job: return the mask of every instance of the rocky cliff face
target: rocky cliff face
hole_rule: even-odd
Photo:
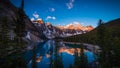
[[[73,30],[73,29],[77,31],[77,30],[86,31],[90,31],[94,29],[91,25],[89,26],[84,26],[77,22],[74,23],[73,23],[63,26],[55,26],[63,30],[68,29]]]
[[[9,33],[9,36],[14,39],[14,38],[16,35],[14,29],[18,28],[17,27],[16,24],[18,23],[17,20],[19,8],[15,7],[9,0],[0,0],[0,23],[4,23],[3,20],[5,17],[7,20],[8,24],[5,24],[9,26],[8,29],[9,27],[9,31],[12,33]],[[35,27],[35,26],[30,20],[25,13],[23,13],[24,15],[24,20],[23,18],[25,25],[25,33],[24,31],[25,36],[22,38],[30,39],[28,40],[35,41],[36,43],[36,40],[32,39],[37,37],[37,41],[41,41],[39,40],[44,39],[46,38],[43,36],[43,33],[42,35],[40,30],[37,30],[39,29]]]
[[[32,21],[36,28],[38,28],[39,32],[40,30],[42,34],[48,39],[52,39],[56,37],[60,37],[60,36],[62,33],[63,32],[59,29],[55,27],[50,23],[46,23],[42,20],[35,20],[33,21]]]
[[[45,39],[52,39],[58,37],[65,37],[69,36],[74,35],[85,33],[92,30],[94,28],[91,26],[82,26],[79,24],[71,24],[64,26],[54,26],[50,23],[46,23],[42,20],[33,20],[31,23],[31,21],[24,12],[24,10],[22,13],[24,17],[23,19],[25,26],[25,33],[24,31],[25,36],[22,38],[27,39],[35,42]],[[23,23],[21,21],[20,23],[17,20],[17,18],[21,18],[17,16],[19,16],[19,8],[15,7],[9,0],[0,0],[0,23],[3,23],[2,19],[3,21],[4,17],[5,19],[6,17],[8,24],[6,24],[10,26],[8,27],[10,31],[9,35],[11,39],[15,39],[14,38],[16,35],[14,28],[15,30],[18,26],[19,28],[19,25],[17,26],[18,22],[20,25],[21,24]]]
[[[60,29],[64,32],[64,36],[63,34],[64,38],[66,36],[70,36],[74,35],[81,34],[88,32],[94,29],[92,26],[83,26],[78,23],[71,23],[73,24],[69,24],[64,26],[55,26]]]
[[[44,34],[46,38],[51,39],[55,38],[56,37],[65,37],[74,35],[81,34],[88,32],[94,29],[92,26],[83,26],[77,23],[78,24],[71,24],[64,26],[53,26],[50,22],[46,23],[42,21],[44,20],[34,20],[32,21],[33,23],[39,30],[40,31]]]

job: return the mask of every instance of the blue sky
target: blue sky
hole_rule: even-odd
[[[25,13],[29,16],[30,20],[32,17],[32,19],[41,18],[46,22],[50,22],[54,25],[58,25],[58,24],[62,25],[66,25],[73,22],[79,22],[81,24],[86,26],[87,25],[91,25],[95,27],[97,26],[97,23],[99,19],[101,19],[105,22],[118,18],[120,18],[120,0],[25,0],[25,9],[24,7]],[[20,7],[21,1],[21,0],[10,0],[14,5],[18,7],[19,5]]]

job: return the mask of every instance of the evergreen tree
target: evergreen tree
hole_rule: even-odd
[[[0,51],[2,55],[7,55],[7,50],[5,49],[7,49],[10,42],[8,32],[9,34],[9,24],[6,17],[3,17],[2,23],[0,25],[0,50],[2,51]],[[2,54],[3,53],[5,54]]]
[[[6,17],[4,17],[1,25],[1,39],[3,43],[3,44],[7,44],[5,43],[9,41],[8,38],[9,40],[9,34],[8,36],[9,30],[9,24]]]
[[[24,6],[24,0],[22,0],[21,6],[18,10],[16,24],[15,33],[17,34],[18,42],[21,42],[22,41],[22,37],[26,36],[25,35],[25,19]]]
[[[87,56],[84,54],[84,47],[82,43],[81,46],[81,51],[80,56],[81,54],[80,59],[80,68],[88,68],[89,67],[88,64]]]
[[[36,57],[36,49],[37,47],[35,45],[32,51],[32,55],[33,53],[32,58],[32,68],[37,68]]]
[[[120,65],[120,61],[117,60],[120,60],[120,38],[118,37],[114,37],[112,43],[113,41],[112,52],[111,50],[113,60],[111,61],[113,66],[119,66],[120,67],[119,63]]]
[[[81,45],[80,49],[81,47],[80,56],[78,56],[78,53],[76,49],[76,51],[74,56],[75,56],[74,68],[89,68],[87,57],[84,53],[84,48],[82,43]]]
[[[55,46],[55,51],[54,58],[55,56],[53,63],[53,67],[51,68],[64,68],[62,61],[62,54],[58,54],[58,52],[57,52],[59,47],[58,43],[58,39],[54,40],[56,41]]]
[[[103,20],[99,20],[98,25],[97,35],[98,37],[98,45],[100,46],[102,51],[100,55],[100,59],[99,59],[103,68],[106,67],[104,68],[108,67],[106,68],[111,68],[109,60],[110,60],[109,55],[109,53],[111,48],[110,44],[111,46],[110,42],[111,40],[111,36],[109,30],[106,30],[108,29],[104,26],[104,22],[101,21]]]

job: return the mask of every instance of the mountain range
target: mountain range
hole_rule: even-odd
[[[89,26],[84,26],[82,25],[78,22],[74,22],[67,25],[63,26],[58,25],[60,26],[55,26],[57,27],[61,29],[61,30],[66,29],[71,29],[72,31],[72,29],[76,30],[89,31],[90,31],[94,29],[91,25]]]
[[[116,38],[120,38],[120,18],[114,20],[113,20],[112,20],[103,24],[104,28],[100,26],[98,26],[91,31],[87,33],[73,36],[64,38],[64,41],[68,41],[71,42],[69,41],[74,42],[83,42],[85,43],[98,44],[94,42],[96,41],[97,43],[98,32],[99,28],[105,29],[100,32],[103,32],[105,35],[106,36],[109,38],[113,39]],[[103,37],[104,37],[105,36],[103,36]],[[109,37],[109,36],[110,36],[111,37]]]
[[[43,32],[46,37],[50,39],[57,37],[66,37],[74,35],[81,34],[88,32],[94,29],[92,26],[83,26],[76,22],[74,23],[63,26],[60,25],[56,26],[53,25],[49,22],[46,23],[42,20],[33,20],[32,21],[35,25],[37,27],[40,29],[42,29]]]
[[[81,34],[88,32],[94,29],[92,26],[83,26],[76,22],[76,23],[69,24],[65,26],[55,26],[53,25],[49,22],[45,23],[42,19],[36,20],[31,21],[25,13],[24,10],[22,13],[24,17],[23,22],[24,20],[25,28],[25,32],[23,33],[24,35],[23,39],[30,40],[35,42],[47,39],[52,39],[58,37],[56,38],[66,37],[74,35]],[[13,39],[14,39],[15,35],[16,37],[16,33],[15,29],[19,26],[16,24],[18,24],[17,20],[19,13],[19,9],[21,8],[16,7],[8,0],[0,0],[0,23],[3,23],[3,21],[2,21],[4,18],[5,17],[9,23],[6,25],[10,26],[8,27],[10,32],[9,33],[10,38]]]
[[[3,21],[5,17],[7,19],[5,20],[9,23],[5,25],[10,26],[8,27],[7,27],[9,32],[8,35],[10,38],[11,39],[13,40],[17,35],[16,32],[18,30],[16,30],[18,26],[17,26],[19,22],[17,20],[19,16],[19,11],[21,14],[22,16],[23,14],[24,18],[22,21],[24,21],[24,26],[25,26],[24,30],[25,30],[23,34],[24,34],[24,37],[22,37],[24,41],[29,41],[30,40],[36,42],[40,41],[45,38],[44,34],[41,34],[43,33],[39,30],[38,29],[31,21],[25,13],[24,11],[20,12],[20,6],[19,8],[14,6],[10,1],[11,0],[0,0],[0,23],[5,23]],[[1,24],[0,26],[1,28]]]

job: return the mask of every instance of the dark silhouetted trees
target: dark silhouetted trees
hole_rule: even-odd
[[[16,25],[15,32],[17,36],[18,42],[21,42],[22,41],[22,37],[26,36],[25,35],[25,16],[26,18],[24,11],[24,0],[22,0],[22,2],[20,8],[18,8],[17,19],[15,22],[16,22]]]
[[[55,43],[55,54],[54,55],[55,59],[54,57],[52,68],[64,68],[62,61],[62,54],[59,54],[58,51],[59,45],[58,44],[58,40],[56,38]]]

